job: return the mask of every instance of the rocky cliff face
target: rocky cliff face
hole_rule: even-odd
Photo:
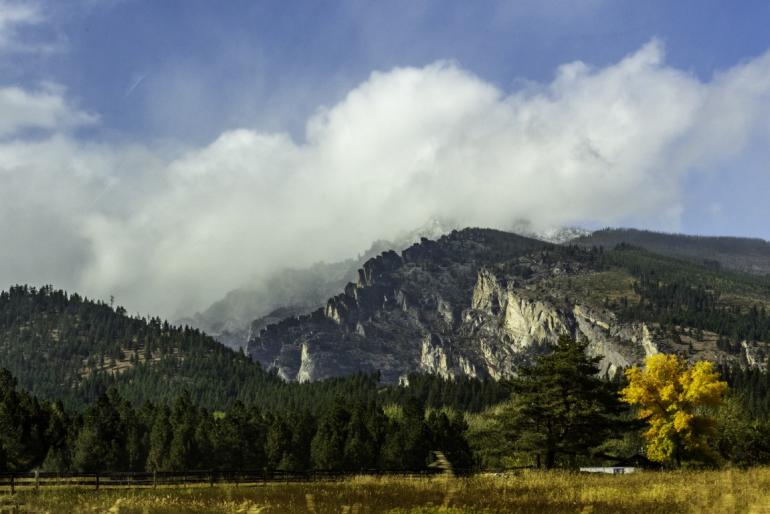
[[[348,282],[356,280],[358,270],[370,259],[389,249],[403,250],[423,237],[438,238],[455,226],[453,222],[446,220],[431,220],[419,228],[401,234],[392,241],[384,240],[374,241],[370,247],[357,257],[334,263],[317,263],[307,268],[297,269],[284,269],[265,277],[260,281],[228,292],[226,296],[203,311],[177,321],[181,325],[187,325],[204,331],[222,343],[234,349],[242,348],[265,327],[287,317],[309,313],[324,305],[327,299],[341,291]]]
[[[562,336],[589,340],[589,353],[602,357],[600,364],[601,372],[613,375],[617,369],[636,364],[647,355],[657,352],[663,341],[656,341],[648,326],[644,324],[619,323],[611,312],[579,303],[572,304],[541,298],[523,283],[497,276],[489,269],[480,269],[471,299],[471,307],[464,312],[463,335],[474,355],[464,357],[474,363],[478,374],[499,379],[513,376],[520,364],[529,362],[532,357],[546,351]]]
[[[290,317],[267,327],[247,344],[249,355],[287,380],[309,381],[361,371],[381,371],[384,381],[395,382],[412,370],[426,372],[448,377],[467,376],[499,379],[514,376],[518,368],[555,344],[562,335],[589,340],[589,353],[601,357],[601,372],[613,375],[618,369],[639,363],[649,354],[685,350],[651,322],[641,323],[621,322],[611,310],[594,301],[561,292],[554,284],[599,272],[580,258],[571,257],[550,244],[506,233],[488,230],[468,229],[431,241],[425,239],[400,254],[389,250],[366,262],[358,272],[357,280],[348,284],[343,293],[329,299],[324,307],[307,315]],[[694,350],[688,345],[691,359],[702,354],[719,361],[740,361],[752,366],[760,363],[766,349],[762,343],[745,343],[739,355],[720,352],[710,347]]]

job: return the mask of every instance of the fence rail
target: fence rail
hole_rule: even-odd
[[[356,476],[364,475],[410,477],[427,477],[442,474],[441,469],[428,469],[411,471],[381,470],[364,470],[353,472],[317,470],[301,472],[251,470],[196,470],[177,472],[120,472],[86,473],[20,472],[0,472],[0,494],[14,493],[18,490],[38,490],[42,488],[61,487],[77,487],[94,489],[122,487],[152,487],[177,485],[206,485],[213,486],[217,484],[251,484],[285,482],[315,481],[324,480],[328,481],[341,480]]]

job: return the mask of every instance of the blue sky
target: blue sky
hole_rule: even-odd
[[[537,227],[622,225],[692,233],[770,237],[770,52],[770,2],[754,1],[409,1],[0,0],[0,237],[12,251],[0,258],[0,282],[52,283],[102,297],[112,294],[130,307],[170,315],[190,313],[235,287],[284,267],[355,256],[377,238],[394,237],[432,219],[505,228],[524,218]]]
[[[104,122],[100,130],[116,131],[120,136],[144,138],[166,137],[205,142],[226,128],[244,126],[301,132],[304,121],[319,105],[334,104],[374,70],[387,70],[399,66],[423,66],[442,59],[452,59],[468,70],[506,90],[525,80],[549,81],[558,65],[578,59],[599,67],[613,63],[656,36],[665,43],[668,64],[707,79],[714,72],[765,52],[770,46],[770,4],[763,1],[604,1],[600,0],[495,2],[399,1],[300,1],[122,0],[69,1],[39,4],[49,20],[27,29],[33,39],[61,45],[61,51],[16,55],[6,73],[16,81],[31,85],[42,79],[63,83],[85,108],[99,112]],[[170,116],[159,119],[152,112],[162,100]],[[187,86],[183,94],[169,94],[168,88],[183,81]],[[205,110],[209,123],[198,123],[197,114]]]

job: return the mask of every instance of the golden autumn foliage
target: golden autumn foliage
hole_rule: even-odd
[[[646,452],[648,459],[663,463],[680,462],[682,458],[689,456],[706,456],[710,454],[708,439],[715,429],[713,419],[704,413],[704,407],[714,407],[722,404],[722,398],[728,387],[726,382],[722,381],[712,362],[701,361],[690,366],[685,360],[675,355],[657,354],[647,358],[643,368],[634,367],[625,372],[630,384],[621,391],[621,398],[627,403],[639,406],[638,416],[650,425],[644,435],[647,442]]]

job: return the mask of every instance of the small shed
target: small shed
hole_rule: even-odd
[[[638,469],[635,467],[616,466],[618,467],[581,467],[580,470],[582,472],[595,473],[616,474],[628,474],[633,473]]]

